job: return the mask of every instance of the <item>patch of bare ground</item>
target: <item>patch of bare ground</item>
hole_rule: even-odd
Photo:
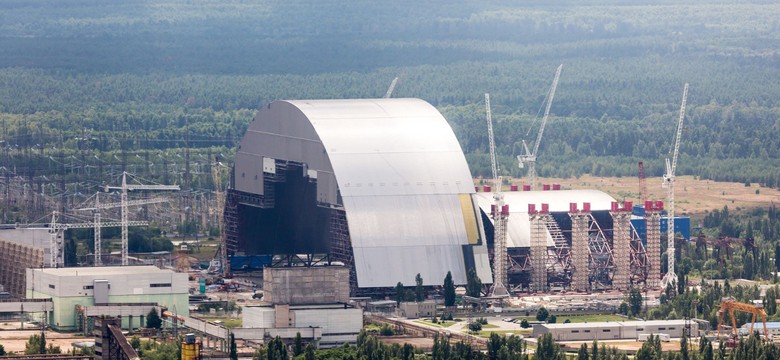
[[[780,203],[780,190],[760,186],[754,182],[746,187],[744,183],[718,182],[711,180],[702,180],[689,176],[681,176],[676,178],[675,187],[675,212],[679,215],[701,215],[707,212],[728,206],[730,210],[740,209],[767,208],[773,203]],[[610,195],[619,201],[631,201],[635,204],[640,204],[640,196],[639,181],[637,177],[595,177],[588,175],[584,175],[577,178],[562,179],[558,178],[542,178],[538,180],[543,184],[560,184],[562,189],[594,189],[602,191]],[[646,178],[648,199],[666,201],[667,195],[667,190],[661,186],[662,181],[660,177]],[[525,179],[514,179],[513,184],[523,184]]]

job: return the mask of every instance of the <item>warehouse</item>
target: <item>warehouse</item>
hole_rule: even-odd
[[[681,338],[686,327],[690,328],[689,334],[698,334],[698,324],[692,321],[680,320],[654,320],[650,321],[599,322],[587,323],[547,324],[533,325],[533,336],[538,337],[544,334],[550,333],[556,341],[581,341],[627,339],[638,339],[640,334],[666,334],[673,338]]]
[[[226,241],[229,255],[271,255],[293,257],[299,254],[325,255],[350,267],[350,291],[352,296],[386,292],[398,283],[413,284],[418,272],[427,286],[441,285],[448,271],[456,284],[466,284],[467,269],[474,268],[483,283],[492,283],[488,254],[477,206],[471,195],[475,192],[470,172],[461,148],[446,120],[433,106],[419,99],[366,99],[362,100],[316,100],[276,101],[260,110],[241,141],[235,159],[232,188],[227,195],[225,213]]]
[[[153,266],[120,266],[114,267],[48,268],[26,270],[26,298],[52,298],[54,309],[47,321],[49,325],[58,330],[75,330],[79,328],[83,319],[78,319],[77,309],[83,309],[86,316],[103,311],[120,311],[125,307],[123,322],[125,327],[130,326],[127,316],[134,314],[139,317],[134,325],[139,326],[141,322],[140,316],[145,315],[152,307],[159,306],[166,307],[178,314],[188,315],[188,274],[158,268]]]

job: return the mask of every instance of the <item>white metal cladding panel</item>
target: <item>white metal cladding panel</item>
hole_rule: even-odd
[[[271,328],[275,327],[275,311],[273,308],[263,307],[244,307],[242,311],[242,319],[243,327],[248,328]]]
[[[530,220],[528,216],[528,204],[536,204],[536,210],[541,209],[541,203],[548,203],[550,212],[569,212],[569,203],[577,203],[580,210],[583,202],[590,202],[592,211],[610,210],[614,198],[603,192],[596,190],[559,190],[557,191],[548,191],[504,192],[505,203],[509,205],[510,214],[508,222],[508,247],[530,247]],[[481,210],[488,215],[494,201],[491,193],[474,193]],[[547,246],[555,246],[551,236],[547,232]]]
[[[406,284],[413,284],[416,274],[420,273],[426,285],[440,285],[448,271],[452,271],[453,278],[456,283],[465,283],[465,269],[462,246],[468,244],[460,202],[456,195],[417,195],[405,196],[349,197],[343,199],[348,221],[355,260],[359,287],[384,287],[393,286],[400,281]]]
[[[470,173],[462,150],[449,125],[440,113],[428,103],[418,99],[369,99],[365,100],[338,100],[292,101],[308,118],[316,130],[332,163],[342,196],[398,194],[449,194],[474,192]]]
[[[295,327],[307,327],[309,326],[322,328],[322,334],[357,333],[363,328],[363,314],[362,309],[294,309],[295,317]]]

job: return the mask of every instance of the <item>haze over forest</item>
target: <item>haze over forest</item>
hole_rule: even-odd
[[[475,176],[489,176],[488,143],[482,94],[490,92],[502,173],[517,176],[524,174],[514,161],[523,139],[535,140],[542,104],[558,64],[565,64],[536,167],[541,176],[568,177],[588,173],[598,176],[636,176],[637,161],[644,161],[648,176],[660,176],[671,145],[684,82],[691,83],[678,174],[724,181],[755,182],[776,188],[780,183],[780,9],[774,1],[555,1],[517,5],[515,1],[177,1],[17,0],[0,3],[0,109],[3,174],[26,177],[42,188],[51,180],[54,194],[91,194],[125,168],[159,182],[183,183],[184,147],[191,148],[192,188],[207,191],[212,188],[208,168],[215,154],[223,154],[228,161],[257,108],[277,99],[374,98],[383,96],[394,76],[401,76],[393,97],[418,97],[436,106],[453,126]]]

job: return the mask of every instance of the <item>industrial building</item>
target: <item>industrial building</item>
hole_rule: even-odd
[[[153,308],[164,307],[178,314],[187,315],[189,298],[188,275],[170,270],[162,270],[153,266],[123,266],[119,267],[91,267],[26,269],[26,297],[30,299],[51,298],[53,303],[53,311],[45,321],[52,327],[59,330],[75,330],[83,327],[83,323],[91,316],[109,315],[123,317],[123,327],[141,326],[144,316]]]
[[[327,347],[340,346],[346,343],[356,343],[358,335],[363,326],[363,310],[349,304],[349,268],[342,266],[287,267],[267,268],[264,274],[264,305],[244,307],[242,311],[242,328],[233,329],[236,338],[252,341],[263,342],[268,338],[279,337],[287,342],[292,342],[298,334],[306,341],[314,343],[317,347]]]
[[[666,334],[672,338],[681,338],[685,330],[689,334],[698,335],[698,323],[690,320],[653,320],[648,321],[603,322],[556,324],[538,324],[533,326],[533,337],[538,337],[547,333],[552,334],[553,339],[557,341],[581,341],[627,339],[639,339],[641,334]]]
[[[748,322],[739,328],[739,334],[745,336],[750,335],[751,325],[754,332],[758,332],[763,334],[763,323],[757,322],[752,324]],[[767,322],[766,325],[767,332],[770,337],[775,337],[780,336],[780,322]]]
[[[318,100],[276,101],[260,110],[241,141],[235,159],[231,189],[227,195],[224,217],[228,256],[274,255],[287,258],[287,265],[297,262],[338,261],[350,268],[350,291],[352,295],[384,293],[398,283],[413,284],[418,272],[427,286],[440,285],[449,271],[456,284],[465,284],[468,269],[475,268],[483,283],[493,283],[489,257],[478,209],[472,196],[475,192],[471,175],[461,148],[452,130],[442,115],[431,105],[419,99],[366,99],[362,100]],[[301,260],[300,254],[307,254],[306,260]]]

